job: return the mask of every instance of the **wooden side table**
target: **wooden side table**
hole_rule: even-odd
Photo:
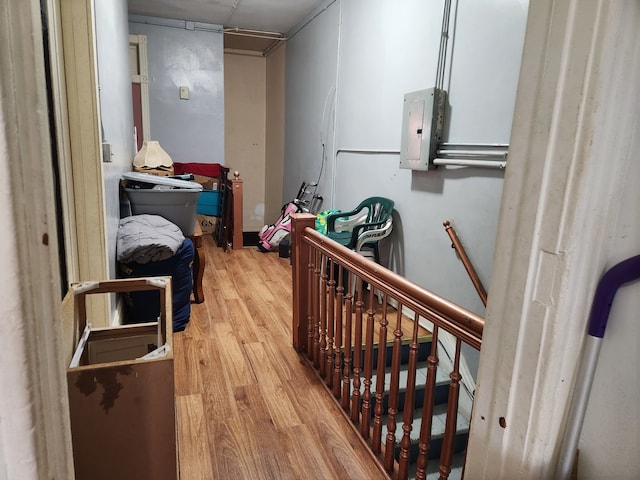
[[[195,304],[204,302],[204,297],[202,283],[204,269],[206,265],[205,250],[204,250],[202,241],[203,233],[200,224],[196,221],[193,235],[186,236],[193,242],[195,250],[192,269],[193,273],[193,291]]]

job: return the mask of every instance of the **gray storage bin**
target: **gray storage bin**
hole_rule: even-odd
[[[193,235],[195,227],[195,217],[198,198],[203,187],[198,183],[165,177],[133,172],[122,174],[125,181],[125,190],[131,204],[132,214],[153,214],[162,216],[179,227],[185,236]]]

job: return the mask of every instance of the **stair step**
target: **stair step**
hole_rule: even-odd
[[[449,480],[461,480],[465,458],[465,452],[461,452],[453,456],[452,461],[451,471],[449,475]],[[437,480],[439,477],[439,463],[438,459],[433,459],[428,462],[426,473],[427,480]],[[409,479],[415,479],[417,468],[417,464],[414,463],[409,466]]]
[[[434,409],[428,458],[433,459],[440,457],[443,443],[446,418],[446,405],[436,405]],[[422,409],[417,409],[414,413],[413,427],[410,433],[411,444],[410,451],[410,462],[415,463],[419,452],[418,447],[419,437],[422,420]],[[458,413],[457,422],[457,430],[454,445],[454,453],[459,453],[464,451],[466,447],[469,429],[469,421]],[[401,415],[396,417],[397,426],[395,434],[396,436],[396,457],[399,458],[400,448],[400,443],[403,435]],[[382,434],[383,442],[387,432],[387,427],[386,418],[383,422]]]
[[[436,369],[436,382],[434,396],[434,405],[446,404],[448,397],[448,393],[450,381],[449,375],[441,370],[443,369]],[[422,366],[416,369],[416,386],[414,400],[414,408],[421,408],[423,407],[427,368],[426,366]],[[408,373],[408,365],[402,365],[400,369],[399,378],[399,386],[398,411],[403,411],[405,402],[406,388]],[[383,398],[383,411],[387,412],[391,379],[391,373],[387,371],[385,374],[385,394]],[[374,396],[377,380],[377,376],[375,373],[372,377],[371,390]],[[364,390],[363,377],[361,377],[360,393],[362,394]],[[375,400],[376,399],[372,398],[372,414]]]
[[[436,369],[436,382],[434,396],[434,405],[446,403],[448,399],[448,391],[450,380],[447,374],[440,369]],[[416,369],[416,387],[414,399],[414,408],[421,408],[423,407],[427,368],[426,366],[422,366]],[[399,390],[398,410],[403,411],[404,407],[408,374],[408,365],[402,365],[400,370],[399,383],[401,387]],[[385,394],[383,402],[383,410],[387,412],[391,379],[391,372],[385,372]],[[372,378],[372,387],[375,387],[377,377],[375,374]]]
[[[431,351],[432,339],[431,335],[422,337],[418,341],[417,357],[421,362],[425,362]],[[410,342],[404,339],[400,349],[400,364],[407,364],[409,360]],[[385,345],[385,366],[390,367],[392,363],[393,346],[393,342],[391,341]],[[373,363],[374,369],[377,365],[379,352],[381,351],[379,345],[376,345],[373,350]],[[364,366],[365,356],[365,349],[362,347],[361,356],[361,360],[360,364]],[[352,364],[353,364],[354,352],[351,353]]]

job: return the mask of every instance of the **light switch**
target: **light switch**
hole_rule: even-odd
[[[179,87],[179,95],[180,99],[188,100],[189,98],[189,88],[186,86],[183,86]]]

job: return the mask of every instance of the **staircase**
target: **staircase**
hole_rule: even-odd
[[[394,479],[419,478],[439,478],[438,471],[441,461],[453,468],[448,478],[460,478],[461,468],[453,469],[455,460],[461,466],[468,435],[468,423],[461,411],[471,412],[472,399],[461,377],[465,369],[462,346],[466,345],[476,350],[481,350],[484,319],[471,311],[417,285],[347,249],[314,230],[315,215],[292,215],[292,267],[293,299],[292,342],[297,351],[306,353],[306,358],[322,379],[370,447],[376,460]],[[420,432],[422,411],[434,413],[425,420],[431,423],[431,432]],[[386,370],[384,382],[374,377],[378,371]],[[422,405],[426,392],[432,404]],[[383,356],[385,361],[378,367],[377,358]],[[389,443],[383,425],[390,429]],[[345,282],[343,271],[349,272],[349,281]],[[430,325],[431,335],[421,325]],[[444,410],[450,410],[443,421]],[[390,374],[392,363],[396,373]],[[423,469],[412,463],[419,461]]]
[[[438,368],[437,371],[430,445],[428,454],[427,479],[439,479],[439,460],[442,450],[444,435],[448,395],[450,380],[448,375],[443,368]],[[420,339],[418,353],[418,366],[416,370],[416,387],[414,399],[413,427],[411,433],[410,461],[409,478],[415,478],[416,464],[419,451],[419,434],[421,429],[427,371],[426,359],[432,346],[431,336],[425,336]],[[403,436],[402,423],[405,402],[406,388],[402,386],[407,384],[408,374],[409,343],[403,343],[401,351],[401,361],[396,419],[397,425],[395,434],[396,438],[395,459],[400,460],[400,442]],[[464,462],[464,453],[467,444],[469,428],[469,420],[459,412],[458,416],[452,469],[448,478],[454,480],[462,479],[462,469]],[[385,360],[386,370],[384,383],[385,387],[383,401],[383,420],[382,434],[383,444],[387,434],[387,427],[390,389],[391,385],[391,362],[393,345],[389,342],[386,346]],[[373,351],[373,365],[377,365],[380,349],[377,345]],[[372,377],[372,392],[377,384],[377,374]],[[372,398],[372,418],[375,405],[375,398]],[[361,365],[364,365],[364,351],[361,360]],[[365,387],[361,386],[361,394]]]

